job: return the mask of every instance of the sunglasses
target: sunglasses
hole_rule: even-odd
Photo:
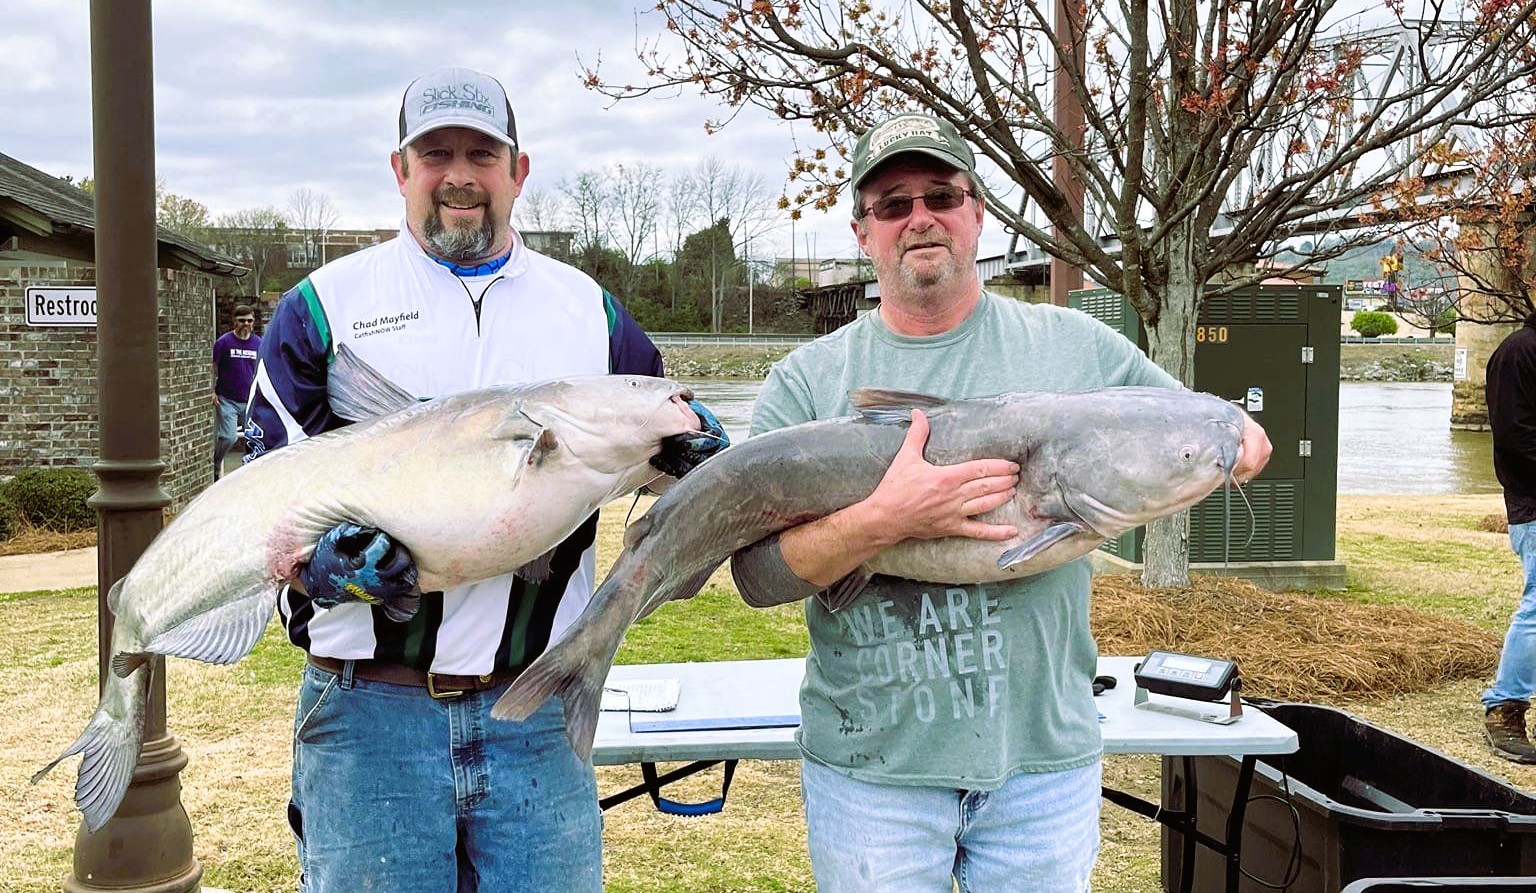
[[[878,221],[887,222],[905,219],[912,213],[914,202],[921,200],[930,212],[944,212],[954,210],[962,206],[968,197],[976,198],[976,193],[958,186],[948,185],[932,189],[919,196],[898,196],[879,199],[867,208],[861,209],[860,218],[870,214]]]

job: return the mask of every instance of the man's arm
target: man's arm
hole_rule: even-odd
[[[274,313],[258,351],[256,386],[250,402],[246,434],[254,458],[285,445],[342,426],[346,422],[333,414],[328,403],[327,376],[332,345],[329,324],[307,278],[283,296]]]
[[[879,485],[863,500],[814,521],[783,531],[777,542],[785,564],[798,578],[824,588],[839,581],[881,550],[909,538],[927,539],[960,536],[1000,542],[1016,535],[1015,527],[977,521],[975,516],[1004,505],[1015,496],[1019,466],[1012,461],[988,458],[940,467],[927,462],[923,455],[930,428],[924,413],[914,409],[908,434]]]

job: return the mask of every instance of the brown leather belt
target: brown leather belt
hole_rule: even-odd
[[[511,681],[518,674],[508,669],[482,675],[459,675],[432,673],[397,663],[368,659],[352,661],[354,678],[405,686],[424,688],[432,698],[441,699],[458,697],[468,692],[485,691]],[[319,669],[337,676],[344,675],[345,661],[311,654],[308,662]]]

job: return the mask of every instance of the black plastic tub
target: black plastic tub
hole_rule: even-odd
[[[1252,878],[1277,885],[1294,876],[1288,893],[1338,893],[1351,882],[1362,879],[1436,877],[1520,877],[1536,874],[1536,799],[1504,781],[1407,738],[1327,706],[1279,702],[1259,707],[1298,733],[1299,750],[1292,755],[1259,757],[1244,821],[1240,864],[1247,875],[1238,889],[1244,893],[1272,890]],[[1240,763],[1228,757],[1168,758],[1163,759],[1162,802],[1165,808],[1183,809],[1192,771],[1199,792],[1198,829],[1219,839],[1224,838]],[[1225,863],[1218,854],[1197,846],[1193,891],[1218,893],[1224,889]],[[1163,828],[1163,889],[1174,891],[1182,868],[1182,834]],[[1299,861],[1292,865],[1299,830]]]
[[[1536,893],[1536,879],[1525,877],[1495,878],[1419,878],[1399,877],[1366,879],[1353,882],[1343,889],[1342,893]]]

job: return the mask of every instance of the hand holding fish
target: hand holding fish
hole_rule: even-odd
[[[661,452],[651,458],[651,465],[669,476],[680,479],[704,461],[730,445],[729,437],[715,415],[698,400],[689,400],[687,405],[697,417],[698,424],[696,431],[672,436],[663,440]]]
[[[404,621],[414,614],[420,600],[417,584],[417,568],[408,550],[382,530],[343,522],[331,529],[317,541],[314,553],[299,575],[299,583],[317,606],[329,608],[348,602],[358,601],[381,606],[392,620]]]
[[[914,409],[905,439],[875,491],[862,504],[877,516],[882,548],[905,539],[934,539],[956,536],[999,542],[1018,535],[1012,525],[984,523],[974,517],[1009,503],[1017,493],[1019,464],[1005,459],[977,459],[949,465],[933,465],[923,456],[930,432],[930,421],[921,410]]]
[[[1232,482],[1238,485],[1244,484],[1256,477],[1267,463],[1272,453],[1272,445],[1263,427],[1245,412],[1238,460],[1232,471]]]
[[[988,541],[1003,541],[1018,535],[1015,526],[981,522],[974,517],[1004,505],[1015,497],[1019,465],[1003,459],[979,459],[941,466],[929,463],[923,455],[931,429],[926,414],[914,409],[906,436],[875,490],[862,500],[815,521],[783,531],[779,542],[786,564],[803,580],[825,586],[835,584],[883,549],[907,539],[938,539],[955,535]]]

